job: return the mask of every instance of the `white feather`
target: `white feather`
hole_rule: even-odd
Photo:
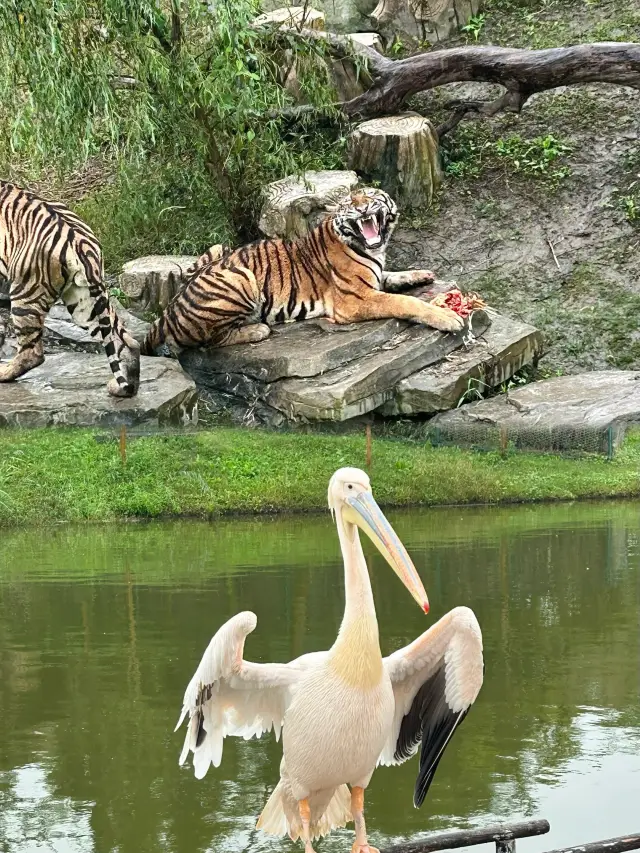
[[[222,759],[224,738],[229,735],[242,737],[247,740],[274,729],[279,739],[286,710],[295,690],[295,686],[306,667],[295,661],[289,664],[256,664],[243,660],[245,637],[255,629],[257,622],[256,614],[246,611],[236,615],[223,625],[211,640],[184,694],[183,706],[176,730],[188,715],[189,723],[179,763],[183,764],[189,753],[193,752],[193,765],[196,778],[204,778],[210,765],[219,767]],[[197,742],[200,713],[203,717],[204,737],[198,747]]]

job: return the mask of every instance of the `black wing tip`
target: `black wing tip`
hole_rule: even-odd
[[[443,719],[439,721],[439,725],[424,730],[421,750],[419,771],[414,791],[414,805],[417,809],[423,804],[434,778],[438,766],[448,744],[459,726],[468,714],[468,708],[457,713],[448,715]],[[428,745],[428,749],[424,748]]]
[[[196,737],[196,748],[202,744],[206,737],[206,732],[203,725],[204,721],[204,716],[200,710],[198,713],[198,729]]]

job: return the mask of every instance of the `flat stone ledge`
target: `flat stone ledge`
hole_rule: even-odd
[[[127,399],[115,398],[109,395],[106,386],[111,375],[105,355],[79,352],[60,352],[47,355],[44,363],[15,382],[0,384],[0,427],[93,426],[111,427],[123,425],[132,426],[140,424],[164,425],[168,424],[183,425],[196,424],[198,415],[196,386],[175,360],[163,358],[141,358],[141,381],[138,396]]]
[[[476,388],[481,395],[507,381],[521,368],[535,361],[542,354],[543,344],[542,334],[532,326],[489,311],[492,321],[491,325],[470,349],[461,348],[450,354],[441,362],[416,373],[400,382],[395,389],[394,397],[379,410],[382,415],[400,415],[431,414],[452,409],[458,406],[464,395]]]
[[[436,364],[462,345],[462,335],[444,334],[424,326],[393,320],[384,320],[341,327],[321,321],[307,321],[295,325],[276,327],[269,338],[260,343],[217,349],[185,350],[180,355],[180,362],[200,387],[211,393],[222,393],[244,401],[249,408],[259,402],[283,413],[290,420],[327,421],[343,421],[374,410],[391,399],[398,382],[429,365]],[[490,321],[486,312],[477,311],[473,319],[474,333],[480,335],[488,328]]]
[[[461,445],[490,447],[511,441],[519,447],[545,451],[569,451],[606,452],[622,442],[627,425],[640,423],[640,371],[606,370],[554,378],[532,383],[505,394],[437,415],[432,422],[437,440]]]

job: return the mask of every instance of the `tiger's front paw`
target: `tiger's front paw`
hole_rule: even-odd
[[[415,284],[430,284],[434,282],[436,278],[435,274],[431,271],[427,270],[412,270],[411,273],[412,279]]]
[[[462,331],[465,325],[464,319],[450,309],[432,306],[430,310],[430,315],[428,320],[428,324],[439,331],[446,332],[458,332]]]

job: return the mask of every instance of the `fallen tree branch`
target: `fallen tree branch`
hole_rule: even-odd
[[[372,83],[365,92],[352,100],[334,105],[349,118],[360,120],[401,112],[410,96],[447,84],[459,82],[482,82],[504,86],[505,92],[501,97],[490,102],[449,103],[455,111],[454,117],[442,126],[443,132],[448,132],[470,111],[492,116],[502,109],[518,113],[531,95],[556,88],[596,82],[640,88],[640,43],[597,43],[539,50],[519,49],[489,46],[467,46],[427,52],[400,60],[393,60],[383,56],[373,49],[346,37],[320,31],[287,29],[269,33],[276,38],[324,41],[330,54],[339,58],[358,57],[365,63]]]
[[[519,111],[532,94],[564,86],[600,82],[640,88],[640,45],[632,43],[597,43],[569,47],[538,50],[516,49],[497,47],[463,47],[431,52],[396,61],[386,60],[386,66],[372,73],[373,85],[360,96],[342,105],[342,109],[353,119],[398,112],[411,95],[453,82],[482,82],[503,85],[507,91],[496,104],[496,112],[507,107]]]
[[[520,92],[507,90],[502,96],[491,101],[473,101],[465,102],[453,99],[444,105],[445,109],[454,109],[454,114],[436,129],[437,134],[440,139],[456,127],[465,116],[470,112],[490,117],[501,111],[520,112],[527,98]]]

